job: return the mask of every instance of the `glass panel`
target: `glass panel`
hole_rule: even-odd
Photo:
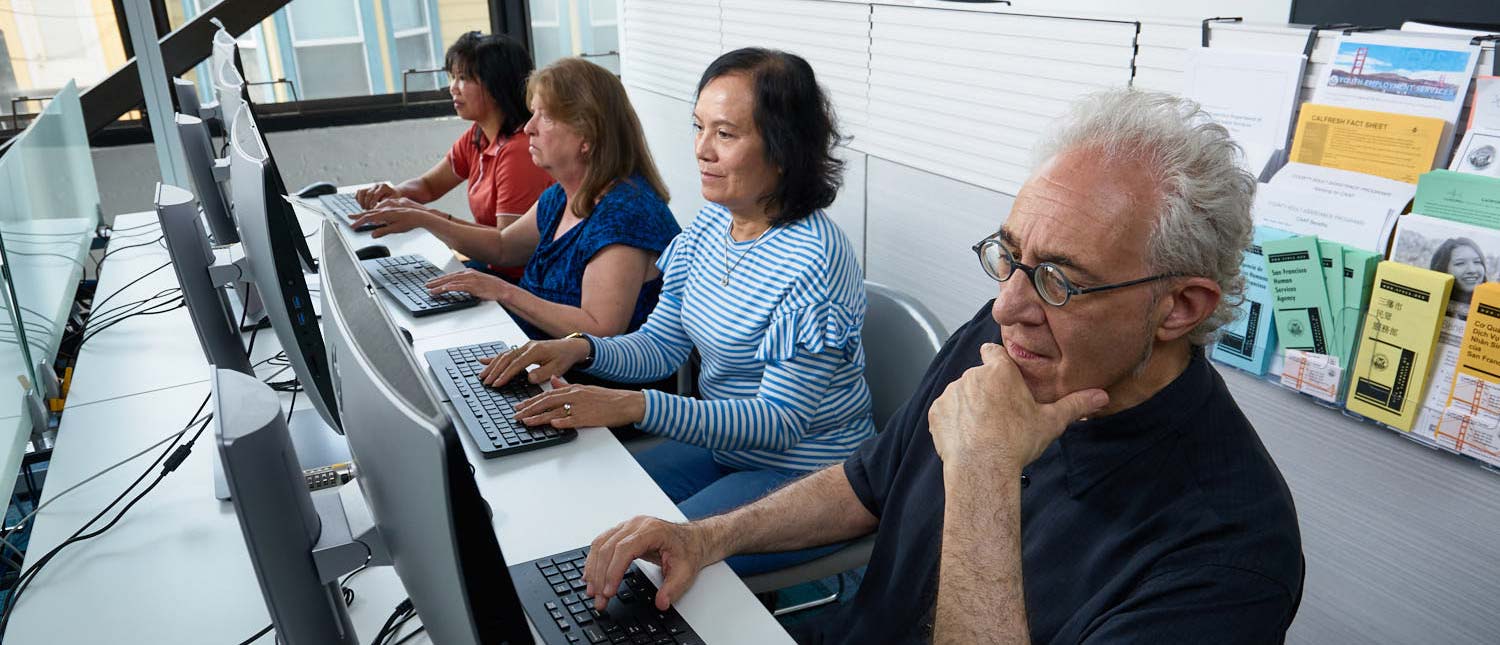
[[[10,115],[12,99],[21,96],[50,97],[71,80],[83,87],[91,86],[125,63],[121,33],[110,2],[76,2],[64,4],[45,0],[0,0],[0,115]],[[22,114],[35,114],[42,107],[37,103],[24,103],[15,108]],[[0,129],[12,129],[12,120],[7,117],[0,120]],[[25,128],[26,118],[19,125]]]
[[[304,42],[312,40],[360,38],[359,18],[355,3],[351,0],[295,0],[289,4],[290,17],[296,42]]]
[[[64,87],[26,131],[22,133],[0,159],[0,234],[3,238],[5,256],[16,293],[31,356],[37,360],[55,356],[79,280],[83,273],[83,262],[99,219],[99,197],[76,85],[70,82]]]
[[[423,33],[418,35],[396,38],[396,47],[400,73],[410,69],[422,70],[434,69],[429,34]],[[414,74],[406,77],[408,91],[414,91],[438,89],[438,81],[442,74]]]
[[[297,89],[301,98],[308,99],[366,95],[370,92],[363,44],[354,43],[341,45],[304,46],[296,48],[297,62],[301,80]]]
[[[423,9],[424,0],[389,0],[389,7],[391,11],[391,23],[394,30],[398,32],[414,29],[420,29],[427,25]]]

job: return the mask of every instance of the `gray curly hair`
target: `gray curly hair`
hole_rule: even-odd
[[[1084,148],[1100,156],[1104,161],[1145,165],[1155,179],[1161,212],[1148,244],[1149,263],[1155,272],[1207,277],[1219,283],[1223,296],[1215,311],[1189,334],[1189,341],[1199,346],[1216,339],[1220,327],[1235,318],[1237,305],[1243,300],[1244,280],[1240,272],[1242,255],[1252,240],[1251,208],[1257,181],[1237,163],[1241,151],[1225,128],[1212,121],[1196,102],[1169,94],[1117,88],[1084,96],[1035,149],[1038,166],[1060,153]]]

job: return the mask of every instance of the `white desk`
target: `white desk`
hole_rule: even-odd
[[[187,460],[109,533],[61,552],[25,594],[8,629],[8,643],[237,643],[269,623],[231,505],[212,498],[210,438],[204,437]],[[208,390],[206,367],[185,310],[127,321],[89,342],[81,356],[51,465],[47,492],[53,494],[180,428]],[[598,533],[635,514],[649,514],[681,521],[681,514],[608,431],[596,428],[561,446],[490,460],[484,459],[464,432],[459,432],[483,493],[492,506],[499,541],[508,562],[520,562],[587,545]],[[708,643],[786,643],[789,637],[725,564],[706,568],[677,608]],[[499,307],[483,306],[420,319],[392,310],[414,337],[413,352],[500,338],[515,343],[525,338]],[[52,548],[112,499],[150,460],[144,456],[51,505],[38,516],[29,551],[34,557]],[[382,566],[352,580],[357,599],[350,612],[363,640],[369,640],[404,593],[391,570]],[[418,253],[449,269],[452,255],[428,234],[416,232],[382,238],[393,254]],[[123,285],[128,270],[147,271],[166,260],[127,257],[134,249],[110,258],[100,287]],[[255,354],[277,351],[275,335],[262,331]],[[118,218],[119,226],[131,226],[154,214]],[[342,229],[362,245],[369,236]],[[141,298],[165,287],[140,288]],[[171,378],[152,373],[174,371]]]

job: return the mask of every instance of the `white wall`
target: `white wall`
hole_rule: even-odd
[[[438,118],[268,133],[267,138],[288,188],[293,191],[315,181],[330,181],[338,185],[384,180],[398,181],[419,175],[438,162],[469,124],[455,117]],[[102,208],[108,222],[117,214],[150,210],[154,186],[161,179],[152,144],[148,144],[93,149],[93,157]],[[457,214],[469,212],[462,189],[457,189],[434,204],[437,208]]]

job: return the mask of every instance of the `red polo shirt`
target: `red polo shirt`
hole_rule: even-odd
[[[447,154],[447,159],[455,173],[467,180],[468,202],[475,222],[489,226],[496,226],[497,214],[522,216],[535,204],[541,193],[554,183],[552,177],[534,164],[528,151],[529,137],[523,132],[516,132],[506,140],[494,142],[488,141],[476,123],[459,137]],[[525,267],[500,268],[500,272],[518,279]]]

